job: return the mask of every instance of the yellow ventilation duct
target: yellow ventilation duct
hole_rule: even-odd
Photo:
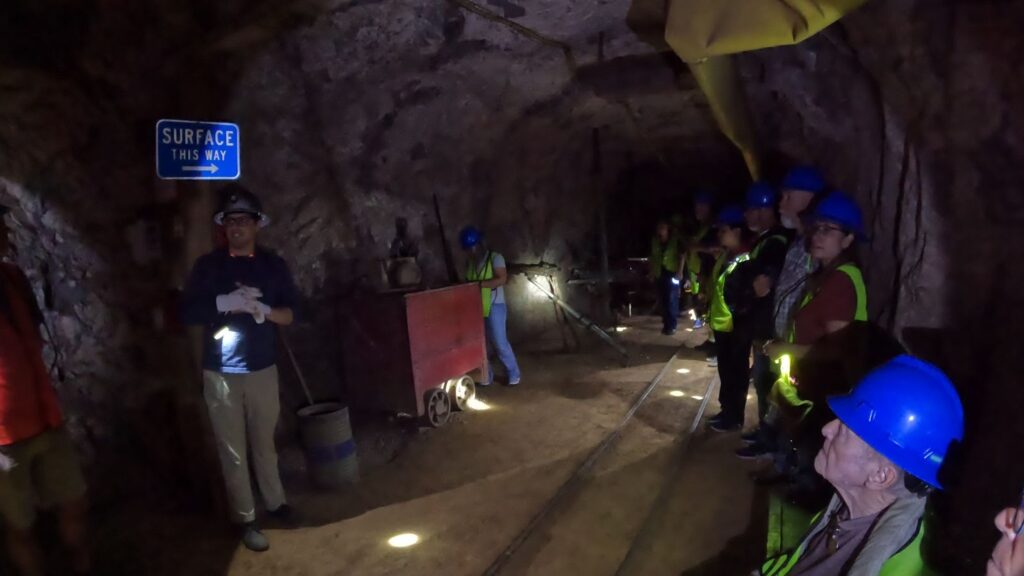
[[[731,55],[740,52],[799,43],[840,19],[844,15],[863,4],[867,0],[669,0],[665,38],[670,47],[689,65],[697,81],[706,95],[721,130],[741,151],[753,178],[760,178],[759,153],[749,114]]]

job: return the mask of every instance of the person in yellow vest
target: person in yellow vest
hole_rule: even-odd
[[[668,221],[660,220],[657,224],[651,242],[651,249],[649,261],[650,270],[649,275],[651,279],[657,283],[659,296],[662,306],[662,320],[663,326],[662,333],[666,335],[673,335],[677,328],[679,309],[679,304],[683,267],[680,237],[677,231],[673,230]]]
[[[793,364],[794,379],[785,374],[776,381],[772,396],[780,415],[779,427],[792,445],[794,450],[783,448],[789,454],[796,479],[804,488],[815,491],[811,459],[819,448],[821,440],[816,431],[830,418],[823,399],[830,394],[845,392],[843,379],[834,373],[834,362],[827,361],[853,352],[846,347],[849,342],[824,339],[847,328],[851,323],[867,321],[867,292],[856,257],[856,242],[864,239],[863,222],[860,210],[855,201],[844,192],[834,191],[824,197],[815,208],[808,234],[810,256],[817,264],[817,269],[808,279],[804,295],[797,307],[786,342],[774,341],[765,346],[765,352],[774,360],[786,355]],[[818,357],[812,362],[804,358],[812,346],[816,347]],[[834,342],[830,355],[826,342]]]
[[[1004,509],[995,517],[995,525],[1001,536],[994,549],[987,564],[986,576],[1024,576],[1024,547],[1021,543],[1021,535],[1024,531],[1024,491],[1015,506]]]
[[[753,292],[751,288],[751,276],[745,273],[745,265],[749,260],[749,253],[743,242],[744,222],[743,209],[738,206],[727,206],[718,214],[717,227],[719,242],[723,250],[717,259],[711,273],[709,324],[714,334],[718,363],[717,367],[720,379],[719,398],[721,412],[710,419],[709,425],[712,430],[723,432],[737,430],[742,426],[745,410],[751,340],[751,333],[747,315],[753,302]]]
[[[486,333],[487,346],[491,351],[496,352],[507,372],[509,386],[520,385],[521,375],[516,357],[507,337],[507,317],[508,313],[504,291],[508,278],[505,260],[502,255],[487,248],[480,230],[472,226],[467,226],[460,233],[460,243],[467,255],[466,281],[480,284]],[[494,380],[493,370],[488,366],[486,380],[477,384],[488,387]]]
[[[713,193],[701,190],[694,194],[693,208],[696,225],[687,239],[686,253],[684,259],[686,274],[686,283],[684,287],[690,294],[692,308],[694,312],[694,330],[703,327],[707,313],[708,289],[706,285],[714,259],[712,253],[717,245],[717,238],[714,228]]]
[[[928,492],[944,488],[940,472],[947,455],[963,440],[964,411],[956,389],[940,369],[917,358],[905,354],[893,358],[864,377],[849,394],[829,397],[827,401],[836,418],[823,427],[824,444],[815,456],[814,468],[835,490],[830,504],[812,520],[811,526],[795,548],[766,560],[754,576],[922,576],[935,574],[925,565],[919,549],[924,536],[923,516]]]

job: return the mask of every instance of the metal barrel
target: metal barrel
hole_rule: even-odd
[[[317,486],[327,488],[335,488],[358,481],[358,463],[355,444],[352,434],[347,406],[336,402],[322,402],[303,407],[297,411],[302,443],[311,480]]]

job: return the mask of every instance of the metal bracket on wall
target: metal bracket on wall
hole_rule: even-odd
[[[605,331],[588,318],[575,310],[568,304],[536,281],[534,276],[527,274],[526,277],[539,291],[558,305],[570,316],[578,322],[585,328],[590,330],[598,336],[618,352],[622,356],[623,365],[628,365],[629,361],[629,355],[628,351]]]

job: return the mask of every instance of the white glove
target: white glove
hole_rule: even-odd
[[[252,300],[247,299],[236,291],[229,294],[220,295],[216,297],[216,307],[219,312],[224,313],[229,313],[243,311],[247,311],[249,304]]]
[[[258,300],[254,300],[254,307],[256,309],[252,312],[253,318],[256,322],[256,324],[262,324],[266,321],[266,317],[270,316],[270,308],[271,307]]]
[[[237,294],[247,299],[256,300],[262,297],[262,293],[259,288],[242,285],[238,283],[238,288],[230,294]]]

